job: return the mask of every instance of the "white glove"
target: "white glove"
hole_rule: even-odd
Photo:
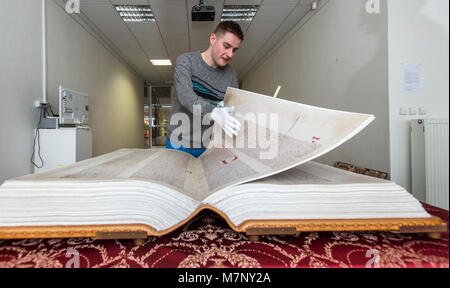
[[[229,137],[234,137],[231,135],[233,135],[237,136],[238,132],[240,129],[241,125],[238,120],[231,116],[229,113],[234,111],[234,107],[217,107],[212,110],[211,115],[211,119],[218,123],[224,131]]]
[[[218,107],[224,107],[224,101],[222,101],[218,103],[217,106]]]

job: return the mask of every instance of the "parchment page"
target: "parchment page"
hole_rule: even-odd
[[[228,88],[225,98],[225,107],[235,106],[233,116],[243,125],[237,137],[231,138],[225,135],[217,124],[214,127],[211,141],[207,151],[198,158],[205,174],[206,185],[201,186],[208,191],[200,194],[211,194],[223,188],[263,178],[289,169],[314,159],[334,149],[358,133],[375,119],[372,115],[353,113],[326,109],[288,101],[233,88]]]
[[[195,193],[201,190],[198,186],[202,183],[198,178],[204,177],[201,168],[195,158],[189,154],[180,151],[161,149],[120,149],[120,150],[87,160],[65,167],[43,173],[16,178],[17,181],[51,181],[74,182],[108,182],[120,180],[121,181],[137,181],[160,184],[166,187],[170,188],[198,201],[201,196]]]

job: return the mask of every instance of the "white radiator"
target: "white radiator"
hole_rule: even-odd
[[[411,130],[411,170],[413,195],[419,200],[434,206],[449,210],[449,139],[448,120],[414,120],[410,122]]]

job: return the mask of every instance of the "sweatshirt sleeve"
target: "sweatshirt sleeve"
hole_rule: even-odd
[[[201,116],[205,116],[207,114],[212,112],[215,107],[196,94],[193,89],[192,78],[191,65],[191,61],[186,57],[182,55],[177,60],[175,67],[174,82],[174,86],[179,103],[186,109],[192,113],[193,113],[193,105],[201,105]]]

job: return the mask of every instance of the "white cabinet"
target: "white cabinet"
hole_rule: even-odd
[[[39,173],[65,166],[87,159],[92,158],[92,132],[90,128],[60,128],[58,129],[39,129],[39,146],[37,140],[35,145],[34,162],[39,166],[43,163],[42,168],[34,167],[34,173]],[[42,161],[40,159],[39,154],[41,155]],[[39,147],[40,145],[40,154],[39,151]]]

